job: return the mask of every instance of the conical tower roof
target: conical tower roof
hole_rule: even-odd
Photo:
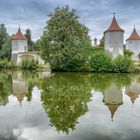
[[[135,26],[133,30],[133,31],[127,40],[140,40],[140,37],[137,32],[135,28]]]
[[[114,16],[110,26],[109,27],[105,32],[124,32],[124,31],[118,24],[116,20],[115,16]]]
[[[12,36],[12,38],[10,39],[15,40],[28,40],[26,38],[22,33],[20,29],[20,26],[16,34]]]

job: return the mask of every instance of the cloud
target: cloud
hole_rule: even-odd
[[[42,33],[47,20],[47,16],[50,12],[54,12],[52,10],[58,6],[63,7],[61,6],[67,5],[71,8],[77,9],[77,13],[79,17],[80,15],[80,22],[84,23],[89,29],[92,40],[97,36],[98,40],[102,37],[103,33],[109,25],[112,19],[112,13],[116,11],[116,16],[121,27],[126,31],[125,34],[125,38],[127,38],[131,32],[135,24],[138,31],[139,33],[140,31],[140,18],[139,20],[140,6],[139,8],[140,1],[138,0],[133,1],[131,0],[66,0],[54,0],[56,1],[50,0],[17,0],[19,1],[11,0],[0,0],[1,1],[0,8],[0,23],[4,23],[7,27],[10,34],[14,34],[17,30],[18,24],[20,24],[23,32],[24,32],[26,28],[30,28],[32,31],[33,39],[35,40],[39,38]]]

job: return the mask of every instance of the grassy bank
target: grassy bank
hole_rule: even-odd
[[[23,60],[21,64],[17,65],[13,63],[13,62],[6,59],[2,59],[4,60],[0,60],[0,69],[4,69],[2,70],[7,69],[13,69],[13,70],[17,69],[32,70],[37,70],[46,69],[50,69],[49,65],[48,64],[40,65],[38,61],[31,59],[33,60],[29,60],[27,59]]]

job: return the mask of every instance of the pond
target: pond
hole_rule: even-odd
[[[94,140],[92,139],[99,140],[139,140],[140,136],[140,124],[139,126],[140,118],[140,75],[136,74],[110,74],[76,73],[55,73],[45,72],[17,71],[1,71],[0,74],[0,140]]]

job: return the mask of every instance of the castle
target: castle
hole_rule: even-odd
[[[26,37],[22,34],[20,27],[19,28],[16,34],[12,36],[11,41],[12,39],[12,50],[11,59],[13,63],[17,64],[21,64],[23,59],[27,58],[29,59],[33,59],[38,61],[41,66],[42,64],[43,66],[44,62],[41,58],[39,54],[39,52],[35,51],[28,51],[28,45]]]
[[[104,33],[105,41],[105,48],[106,52],[107,52],[113,56],[114,58],[119,55],[124,55],[124,50],[123,52],[124,46],[124,30],[119,26],[115,17],[115,14],[114,16],[110,26],[109,27]],[[132,33],[128,39],[126,41],[126,49],[127,49],[133,52],[132,58],[133,60],[137,60],[139,59],[140,47],[140,37],[137,32],[134,26],[134,29]]]

